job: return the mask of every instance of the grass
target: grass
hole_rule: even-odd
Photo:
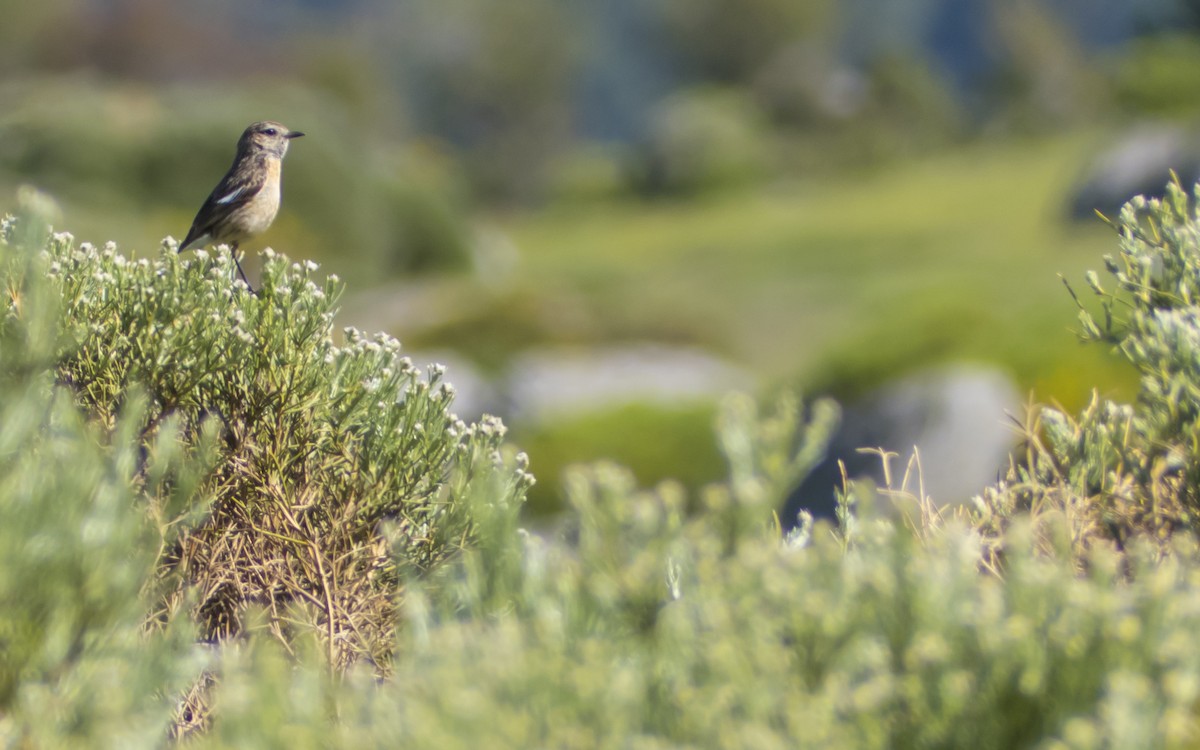
[[[725,466],[712,431],[716,407],[705,402],[674,407],[634,404],[520,428],[513,436],[536,462],[531,468],[537,475],[558,480],[564,467],[580,461],[582,456],[605,458],[627,468],[639,483],[647,486],[663,479],[663,467],[678,469],[670,476],[688,487],[698,487],[724,478]],[[526,512],[533,515],[548,515],[561,509],[563,490],[560,481],[547,481],[530,488]]]

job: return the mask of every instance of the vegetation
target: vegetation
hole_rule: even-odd
[[[233,276],[227,252],[185,261],[166,243],[158,260],[128,260],[113,247],[76,246],[69,234],[44,235],[36,213],[4,223],[4,286],[10,297],[5,364],[18,440],[9,451],[28,476],[13,471],[14,496],[48,509],[58,491],[78,493],[79,508],[52,522],[77,523],[89,542],[62,553],[78,573],[73,579],[48,584],[56,597],[71,597],[81,587],[80,613],[56,626],[54,608],[40,605],[16,613],[5,650],[14,658],[0,680],[10,700],[19,682],[61,668],[61,663],[37,666],[40,647],[56,647],[58,658],[73,662],[87,643],[90,627],[133,612],[152,631],[191,619],[199,640],[218,643],[262,628],[286,648],[304,637],[320,640],[324,660],[336,671],[363,659],[386,670],[405,579],[436,567],[475,534],[465,499],[486,482],[492,503],[518,505],[531,478],[500,455],[504,426],[491,417],[469,427],[448,410],[454,391],[436,367],[426,377],[399,354],[399,343],[383,335],[370,339],[350,329],[344,347],[332,343],[333,306],[339,289],[336,277],[319,286],[311,277],[317,266],[268,255],[261,289],[253,294]],[[53,544],[57,534],[14,517],[10,530],[28,534],[13,545],[10,572],[38,570],[36,545]],[[87,602],[108,596],[110,584],[95,589],[89,581],[108,575],[89,549],[120,557],[118,603],[98,607]],[[77,478],[69,452],[78,442],[86,460]],[[109,539],[108,527],[126,529],[127,537]],[[14,578],[10,583],[41,586],[43,581]],[[250,604],[263,615],[245,620]],[[105,503],[89,508],[97,491]]]
[[[571,343],[633,339],[696,344],[724,354],[768,379],[797,378],[807,386],[851,396],[897,372],[939,358],[991,361],[1013,370],[1021,385],[1077,405],[1092,388],[1126,385],[1122,367],[1087,347],[1076,347],[1068,330],[1071,301],[1060,294],[1057,275],[1078,276],[1112,244],[1112,234],[1099,222],[1075,227],[1063,221],[1063,200],[1087,151],[1096,147],[1099,133],[957,149],[898,168],[784,182],[765,189],[732,191],[700,200],[553,207],[534,215],[504,215],[497,219],[522,252],[521,269],[496,290],[495,280],[473,297],[493,300],[460,327],[451,324],[426,330],[395,320],[409,343],[474,348],[476,339],[503,340],[511,352],[534,343]]]
[[[1029,454],[1004,483],[987,494],[989,510],[1000,512],[1052,509],[1063,513],[1076,554],[1082,554],[1100,536],[1122,545],[1130,538],[1145,538],[1167,546],[1177,531],[1196,532],[1200,481],[1200,399],[1197,348],[1200,343],[1197,270],[1200,265],[1200,243],[1195,236],[1200,217],[1196,195],[1189,195],[1177,182],[1169,185],[1163,200],[1138,198],[1126,205],[1115,225],[1120,232],[1120,254],[1103,258],[1112,283],[1107,287],[1094,271],[1086,275],[1087,284],[1102,303],[1096,314],[1079,305],[1083,340],[1113,346],[1137,371],[1140,387],[1136,405],[1120,404],[1094,394],[1091,404],[1075,417],[1053,408],[1040,413],[1028,432]],[[987,522],[992,527],[998,519],[992,516]]]
[[[1200,553],[1195,522],[1196,426],[1200,201],[1175,185],[1164,201],[1133,202],[1119,218],[1120,254],[1106,261],[1114,288],[1088,275],[1100,312],[1080,312],[1085,339],[1116,347],[1142,376],[1136,404],[1097,402],[1077,415],[1040,409],[1009,477],[953,514],[932,507],[911,473],[887,488],[847,486],[836,527],[804,518],[786,535],[772,511],[819,457],[838,415],[834,404],[781,397],[764,409],[743,395],[725,400],[716,430],[728,477],[691,496],[676,482],[641,490],[627,471],[611,464],[576,469],[566,483],[566,525],[542,537],[518,528],[521,498],[530,481],[523,457],[506,458],[499,424],[462,425],[449,412],[449,387],[406,366],[392,341],[349,333],[344,347],[329,339],[335,280],[317,285],[311,267],[269,256],[262,293],[253,296],[234,281],[224,254],[183,261],[166,245],[159,259],[135,261],[48,230],[44,198],[26,194],[24,214],[2,223],[0,270],[9,308],[0,332],[0,462],[0,741],[13,747],[154,746],[185,733],[196,746],[626,747],[1015,747],[1191,747],[1199,740],[1200,661],[1192,645],[1200,617]]]
[[[286,210],[264,241],[320,261],[359,289],[403,273],[418,302],[360,316],[418,346],[455,347],[494,374],[523,346],[640,340],[702,346],[747,364],[759,378],[850,396],[917,362],[960,357],[998,362],[1056,408],[1033,408],[1006,477],[951,513],[921,495],[917,456],[884,487],[845,486],[837,524],[775,517],[783,499],[818,458],[838,415],[833,403],[731,396],[720,406],[636,407],[525,426],[516,433],[543,480],[534,496],[529,464],[494,418],[463,424],[441,370],[416,371],[393,338],[334,329],[340,282],[268,253],[259,295],[235,283],[224,251],[178,257],[170,241],[143,258],[53,232],[54,206],[32,192],[0,227],[0,739],[2,747],[345,747],[1196,747],[1199,743],[1200,544],[1196,539],[1200,449],[1199,201],[1176,184],[1162,201],[1134,202],[1106,228],[1064,228],[1058,211],[1097,134],[1070,128],[1125,116],[1195,117],[1196,3],[1135,2],[1110,25],[1070,26],[1081,12],[1048,2],[970,4],[743,0],[483,3],[248,3],[207,6],[0,2],[0,192],[32,180],[61,196],[74,225],[132,248],[182,228],[231,155],[232,135],[267,112],[312,134],[288,161]],[[1056,271],[1070,278],[1085,346],[1071,346]],[[525,509],[567,508],[536,533],[520,527]],[[1105,278],[1081,270],[1117,241]],[[1135,38],[1099,55],[1090,32]],[[573,466],[581,448],[627,463]]]

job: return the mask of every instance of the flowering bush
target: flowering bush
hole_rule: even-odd
[[[977,506],[979,526],[987,533],[1000,533],[1009,520],[1032,511],[1034,517],[1065,518],[1075,555],[1083,555],[1095,544],[1124,547],[1130,538],[1144,536],[1166,546],[1176,531],[1197,532],[1200,507],[1200,212],[1195,194],[1190,196],[1177,182],[1169,185],[1164,200],[1137,198],[1126,205],[1112,225],[1119,235],[1120,253],[1103,259],[1113,285],[1106,287],[1096,272],[1089,272],[1085,280],[1099,303],[1098,309],[1085,307],[1077,298],[1082,340],[1111,347],[1135,367],[1140,377],[1140,390],[1136,404],[1119,404],[1095,394],[1089,407],[1077,416],[1055,409],[1035,411],[1026,429],[1028,449],[1023,460],[1015,464],[1006,481],[984,493]]]
[[[142,447],[133,482],[154,471],[165,443],[178,443],[185,453],[203,452],[212,471],[183,508],[156,507],[154,514],[164,529],[159,573],[167,583],[157,620],[166,622],[185,601],[198,620],[202,638],[215,641],[241,632],[247,604],[268,612],[261,624],[287,644],[304,628],[322,635],[329,660],[340,669],[361,656],[385,666],[391,647],[394,612],[406,576],[434,567],[471,537],[471,521],[461,508],[479,474],[499,470],[509,479],[497,502],[519,504],[532,478],[521,468],[508,468],[500,453],[505,426],[493,417],[468,426],[450,411],[453,393],[439,366],[420,373],[390,337],[347,329],[343,346],[333,342],[334,304],[340,289],[336,276],[317,282],[315,263],[292,263],[268,249],[261,290],[254,294],[235,276],[230,256],[223,248],[184,259],[168,241],[155,259],[127,259],[110,243],[101,249],[59,233],[48,238],[35,267],[47,274],[58,304],[54,373],[96,424],[109,431],[131,419]],[[20,231],[19,221],[9,223],[6,236]],[[197,522],[177,524],[179,514]]]

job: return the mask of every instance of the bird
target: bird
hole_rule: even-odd
[[[233,164],[199,209],[185,238],[178,247],[179,252],[200,248],[210,244],[226,244],[230,247],[239,275],[249,288],[250,284],[238,260],[237,250],[240,243],[266,230],[276,217],[281,202],[281,174],[282,162],[291,140],[303,136],[303,132],[292,130],[278,122],[267,120],[253,123],[246,128],[239,139]]]

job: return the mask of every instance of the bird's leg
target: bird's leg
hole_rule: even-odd
[[[243,270],[240,264],[237,253],[238,249],[238,243],[231,243],[231,254],[240,277],[246,285],[249,291],[253,294],[254,290],[252,285]]]

